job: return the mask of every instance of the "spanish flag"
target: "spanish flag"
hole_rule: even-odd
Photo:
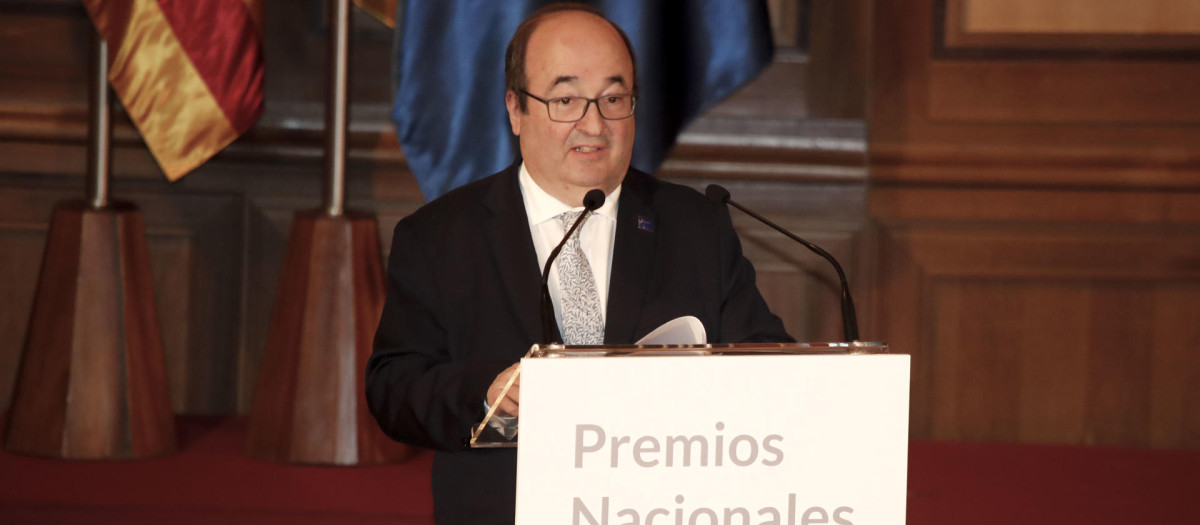
[[[108,78],[151,152],[168,178],[175,181],[202,164],[249,129],[263,112],[262,0],[82,0],[99,32],[108,43],[110,68]]]

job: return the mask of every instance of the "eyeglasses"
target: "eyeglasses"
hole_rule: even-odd
[[[552,121],[564,123],[576,122],[584,118],[590,105],[595,104],[602,118],[609,120],[619,120],[628,118],[633,115],[636,104],[637,97],[629,94],[613,95],[607,95],[592,99],[581,97],[556,97],[546,100],[532,94],[525,90],[520,90],[526,95],[546,105],[549,117]]]

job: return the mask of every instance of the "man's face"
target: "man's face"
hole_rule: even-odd
[[[604,120],[595,105],[590,105],[583,119],[577,122],[563,123],[550,120],[545,104],[527,97],[527,112],[522,113],[518,104],[518,93],[507,92],[506,102],[513,133],[519,136],[522,157],[533,179],[549,194],[570,205],[580,205],[584,194],[590,189],[599,188],[608,194],[621,184],[629,165],[633,144],[635,123],[633,117],[621,120]],[[634,72],[631,59],[619,34],[604,20],[583,12],[566,12],[554,15],[541,22],[530,38],[525,59],[525,74],[529,92],[546,100],[569,96],[590,98],[631,93]]]

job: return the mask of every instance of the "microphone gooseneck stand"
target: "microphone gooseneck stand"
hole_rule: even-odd
[[[848,283],[842,268],[835,258],[822,248],[803,239],[753,211],[732,200],[729,191],[719,185],[711,184],[706,188],[706,196],[715,203],[719,205],[731,205],[752,217],[804,246],[829,262],[834,268],[839,278],[841,290],[841,312],[843,324],[843,331],[846,342],[855,342],[859,340],[859,333],[856,313]]]

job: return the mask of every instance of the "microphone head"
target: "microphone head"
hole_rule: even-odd
[[[716,184],[709,184],[706,189],[706,195],[709,200],[716,204],[721,205],[725,204],[730,198],[730,192],[721,186]]]
[[[599,189],[592,189],[586,193],[583,202],[584,208],[589,211],[593,211],[604,205],[606,197],[604,192]]]

